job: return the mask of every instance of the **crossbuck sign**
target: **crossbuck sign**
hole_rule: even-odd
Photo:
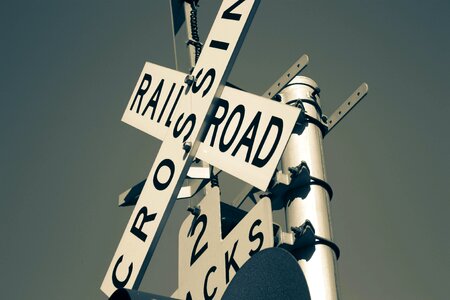
[[[263,98],[225,87],[225,83],[260,0],[224,0],[220,8],[193,72],[194,80],[189,84],[185,84],[181,73],[150,64],[146,64],[123,117],[124,121],[163,140],[160,150],[151,169],[144,187],[101,286],[101,290],[109,297],[118,288],[137,289],[141,281],[190,166],[196,155],[206,161],[223,169],[260,188],[265,190],[282,153],[299,114],[299,110],[268,100],[252,104],[255,99]],[[153,132],[148,129],[145,119],[153,126],[164,124],[162,129]],[[242,171],[236,170],[251,167],[247,172],[250,176],[244,176]],[[251,180],[257,174],[265,174],[255,181]]]
[[[226,86],[219,98],[215,99],[209,112],[203,132],[200,136],[200,143],[196,157],[236,177],[261,190],[266,190],[278,162],[298,117],[299,109],[281,104],[275,101]],[[182,92],[190,87],[183,82],[186,74],[150,63],[146,63],[122,119],[125,122],[163,141],[169,129],[168,128],[174,121],[176,130],[182,130],[186,127],[192,128],[190,119],[174,118],[173,113],[180,104]]]

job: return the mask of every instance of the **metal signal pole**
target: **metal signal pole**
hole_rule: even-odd
[[[323,137],[327,129],[323,120],[319,99],[319,90],[316,82],[305,76],[296,76],[279,94],[283,103],[304,108],[304,120],[300,122],[299,126],[293,133],[281,159],[281,167],[283,174],[290,174],[290,187],[284,198],[287,229],[292,231],[296,241],[296,246],[293,252],[306,278],[312,300],[331,300],[338,299],[338,295],[336,261],[339,251],[331,241],[333,236],[331,227],[329,203],[332,191],[326,181],[322,144]],[[296,185],[294,181],[296,177],[302,177]]]

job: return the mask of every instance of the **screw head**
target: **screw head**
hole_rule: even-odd
[[[195,83],[195,77],[193,75],[189,74],[185,76],[184,82],[187,83],[189,85],[191,85],[194,81]]]
[[[201,211],[200,206],[196,206],[192,207],[188,207],[187,211],[194,215],[195,216],[199,216]]]
[[[183,145],[183,149],[185,152],[189,152],[191,150],[192,146],[191,142],[184,142]]]

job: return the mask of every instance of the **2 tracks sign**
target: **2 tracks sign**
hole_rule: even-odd
[[[247,260],[261,250],[274,246],[272,212],[270,199],[266,197],[260,200],[244,218],[224,237],[221,226],[220,192],[218,187],[213,187],[204,199],[199,204],[200,214],[188,216],[181,226],[179,233],[179,255],[178,260],[179,266],[178,283],[179,287],[171,297],[179,299],[220,299],[234,276]]]

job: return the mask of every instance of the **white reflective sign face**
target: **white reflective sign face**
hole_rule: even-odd
[[[207,127],[201,139],[202,143],[197,153],[197,157],[234,176],[264,191],[268,186],[298,118],[300,110],[296,108],[245,92],[227,87],[223,92],[220,99],[216,100],[211,111]]]
[[[225,87],[220,98],[215,100],[210,111],[203,134],[200,139],[201,143],[196,156],[222,170],[262,190],[266,190],[278,162],[282,154],[294,127],[300,111],[299,109],[229,87]],[[173,120],[173,112],[180,103],[180,96],[187,87],[184,82],[185,74],[150,63],[146,63],[122,119],[125,122],[159,139],[163,139]]]
[[[211,252],[216,254],[221,252],[221,225],[220,202],[220,191],[218,187],[213,187],[207,194],[199,204],[200,210],[200,214],[196,217],[191,214],[185,220],[179,230],[178,273],[178,282],[180,283],[188,281],[193,272],[189,271],[194,267],[205,265],[208,260],[208,255],[203,255]]]
[[[180,189],[199,145],[200,132],[210,107],[215,97],[220,97],[224,85],[251,19],[254,14],[259,0],[250,0],[242,2],[233,0],[224,0],[203,48],[202,53],[196,66],[193,71],[198,80],[188,89],[182,92],[179,100],[180,104],[175,109],[173,115],[173,121],[170,125],[138,201],[136,205],[102,284],[101,289],[108,297],[118,288],[138,289],[141,281]],[[191,143],[192,148],[185,148],[186,143]],[[145,109],[146,105],[140,109]]]
[[[159,139],[163,140],[173,120],[175,110],[178,105],[183,92],[187,90],[187,86],[184,82],[186,75],[180,72],[147,62],[139,78],[123,116],[122,121]]]
[[[272,215],[270,198],[262,198],[257,204],[236,226],[222,241],[221,237],[220,204],[219,188],[214,188],[200,203],[200,213],[197,217],[189,216],[182,224],[179,235],[179,287],[172,296],[179,299],[220,299],[234,276],[241,266],[256,253],[274,245]]]

